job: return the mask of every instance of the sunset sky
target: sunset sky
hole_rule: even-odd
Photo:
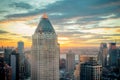
[[[52,24],[58,36],[58,39],[60,44],[62,48],[69,47],[82,47],[99,46],[99,43],[103,42],[107,42],[108,43],[114,41],[116,41],[119,45],[120,41],[120,0],[3,0],[0,4],[0,46],[16,46],[18,41],[24,41],[25,43],[25,47],[30,47],[31,45],[31,37],[35,30],[38,24],[43,13],[47,13]]]

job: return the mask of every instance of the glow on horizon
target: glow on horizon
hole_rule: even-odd
[[[9,22],[10,21],[6,22],[8,21],[2,23],[1,21],[1,26],[3,23],[4,27],[1,27],[1,30],[5,30],[9,32],[10,33],[5,34],[1,34],[0,37],[3,38],[7,38],[4,36],[7,36],[8,40],[0,40],[1,44],[0,46],[4,45],[7,46],[16,46],[18,41],[22,40],[23,41],[25,42],[25,46],[27,47],[31,47],[31,41],[29,37],[29,39],[27,38],[23,38],[23,36],[27,36],[31,37],[31,36],[34,32],[34,31],[37,26],[37,25],[34,27],[29,27],[32,25],[27,25],[25,22],[28,20],[33,19],[29,17],[28,18],[27,20],[27,17],[25,21],[20,21],[16,20],[16,23],[14,20]],[[92,44],[92,43],[97,41],[99,43],[102,41],[95,39],[90,39],[89,38],[93,37],[94,35],[87,34],[82,36],[77,36],[81,38],[82,39],[83,38],[84,40],[85,38],[88,41],[81,40],[78,41],[76,38],[74,39],[69,38],[76,35],[77,34],[72,35],[69,37],[59,36],[59,33],[58,35],[58,41],[63,48],[66,47],[83,47],[87,46],[85,47],[90,46],[98,46],[99,44]],[[82,32],[86,32],[99,34],[103,33],[108,34],[118,34],[120,29],[120,28],[112,28],[107,30],[107,28],[98,28],[96,29],[82,30]],[[118,39],[118,40],[120,39],[117,35],[112,37],[110,37],[110,40]],[[74,25],[73,27],[68,27],[68,29],[74,29]],[[12,34],[16,34],[17,35],[12,35]],[[79,27],[77,26],[79,25],[75,26],[75,27]],[[87,39],[89,39],[89,40],[88,40]]]
[[[0,41],[2,44],[0,45],[12,46],[16,46],[17,42],[20,40],[24,41],[25,42],[25,46],[28,47],[32,46],[31,45],[31,40],[26,39],[22,38],[22,36],[27,35],[31,36],[29,35],[33,34],[29,32],[34,32],[34,30],[26,26],[28,28],[27,31],[23,29],[26,29],[25,26],[21,26],[25,28],[20,29],[20,30],[16,28],[13,28],[12,26],[13,32],[17,33],[15,34],[20,34],[18,35],[11,35],[7,34],[5,35],[1,35],[1,38],[5,38],[3,37],[8,36],[8,39],[13,39],[11,40],[7,41],[9,40],[4,40]],[[60,42],[61,47],[74,47],[89,46],[93,46],[93,44],[88,44],[90,45],[86,44],[87,42],[91,43],[97,41],[95,40],[90,40],[85,42],[85,41],[81,44],[82,43],[74,44],[75,41],[76,43],[76,40],[70,40],[68,36],[68,38],[66,37],[67,38],[63,37],[58,37],[59,42],[58,40],[59,44]],[[92,36],[90,35],[86,35],[82,37],[81,35],[82,38],[87,38]],[[118,39],[120,38],[116,36],[115,38],[115,36],[110,39]],[[10,32],[12,32],[11,29],[7,28]],[[90,31],[93,32],[97,30],[95,30]],[[99,28],[98,32],[100,30]],[[79,42],[81,42],[80,40]],[[18,32],[15,32],[16,31]]]
[[[118,6],[118,2],[116,1],[107,1],[100,1],[100,3],[95,3],[95,5],[93,5],[94,1],[76,1],[76,5],[72,3],[75,1],[70,0],[45,0],[47,1],[40,0],[42,1],[34,0],[20,0],[16,1],[14,0],[10,2],[10,0],[7,0],[2,3],[0,3],[0,10],[0,46],[17,46],[17,42],[21,40],[25,43],[25,47],[31,47],[31,43],[32,43],[31,37],[35,30],[39,22],[41,17],[44,12],[48,13],[48,16],[58,36],[58,41],[60,44],[61,48],[74,47],[83,47],[98,46],[102,42],[111,42],[116,40],[119,45],[120,43],[120,17],[119,13],[120,13]],[[114,3],[114,5],[112,4],[110,3]],[[16,6],[16,4],[18,5],[20,6]],[[105,4],[100,4],[103,3]],[[65,5],[66,7],[63,6]]]

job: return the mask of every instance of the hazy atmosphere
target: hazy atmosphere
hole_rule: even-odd
[[[107,42],[115,41],[118,43],[120,43],[120,16],[120,1],[118,0],[82,0],[78,1],[70,0],[16,0],[3,0],[0,4],[0,46],[4,45],[5,46],[14,46],[18,45],[16,43],[21,40],[25,42],[25,47],[30,47],[31,45],[31,36],[36,28],[43,13],[47,14],[58,36],[58,39],[61,46],[61,48],[74,47],[82,47],[97,46],[102,42]]]

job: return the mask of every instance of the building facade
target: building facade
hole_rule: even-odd
[[[103,66],[107,66],[107,59],[108,51],[107,44],[105,43],[101,43],[98,55],[98,62]]]
[[[79,63],[75,66],[74,75],[74,80],[80,80],[80,63]]]
[[[26,79],[25,78],[25,60],[24,47],[24,42],[23,41],[19,41],[18,44],[17,49],[18,47],[19,60],[19,72],[20,80]]]
[[[46,14],[44,14],[36,30],[32,36],[32,58],[31,73],[32,71],[31,76],[31,80],[59,80],[59,56],[60,50],[57,38],[57,36],[54,29],[53,28]]]
[[[19,80],[20,76],[19,78],[19,55],[20,54],[16,53],[17,52],[13,50],[11,54],[10,55],[10,65],[12,69],[12,80]]]
[[[101,80],[101,76],[102,70],[101,72],[102,68],[102,65],[97,64],[97,61],[94,60],[94,58],[89,58],[91,59],[87,62],[84,62],[80,64],[80,80]]]
[[[19,41],[18,44],[18,53],[24,53],[24,42],[23,41]]]
[[[69,53],[66,54],[66,71],[70,73],[73,73],[75,66],[75,55],[71,50],[67,52]]]
[[[4,49],[5,53],[4,54],[4,59],[7,64],[10,65],[10,61],[9,57],[10,59],[10,54],[11,54],[13,49],[8,47]]]
[[[119,56],[117,46],[116,48],[116,43],[110,43],[109,48],[109,66],[117,66],[118,56]]]
[[[89,61],[91,57],[93,59],[95,60],[93,61],[97,61],[98,60],[98,56],[97,58],[98,55],[93,55],[89,54],[91,55],[85,54],[81,54],[79,57],[80,63],[84,63]]]
[[[10,66],[9,65],[5,63],[4,58],[4,50],[3,49],[1,50],[0,48],[0,80],[12,80],[12,70]]]

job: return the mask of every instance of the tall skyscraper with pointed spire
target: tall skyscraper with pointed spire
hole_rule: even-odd
[[[44,14],[34,33],[32,36],[32,64],[31,68],[32,66],[31,72],[32,70],[32,75],[31,73],[32,77],[31,80],[59,80],[59,57],[60,49],[59,44],[57,38],[57,36],[54,29],[51,24],[46,14]]]

